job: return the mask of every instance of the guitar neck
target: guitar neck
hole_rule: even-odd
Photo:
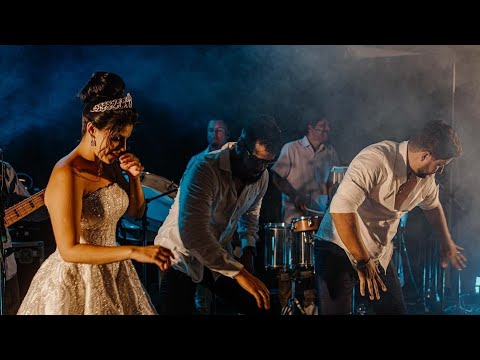
[[[7,228],[16,222],[20,220],[30,214],[44,205],[44,197],[45,189],[40,191],[32,196],[23,200],[15,205],[5,210],[5,214],[4,221]]]

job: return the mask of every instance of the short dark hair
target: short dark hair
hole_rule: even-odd
[[[410,138],[409,144],[414,151],[429,151],[434,158],[437,159],[445,160],[460,156],[463,150],[457,134],[451,126],[442,121],[430,121],[417,133]]]
[[[241,139],[252,149],[257,142],[261,145],[264,145],[268,151],[274,154],[278,154],[283,144],[282,139],[282,132],[275,119],[273,116],[265,115],[260,115],[252,118],[246,123],[241,132]]]
[[[308,127],[309,125],[313,127],[320,121],[324,120],[328,121],[328,117],[323,109],[314,109],[316,110],[311,110],[304,112],[303,117],[304,115],[303,122],[302,120],[305,133],[308,133]]]

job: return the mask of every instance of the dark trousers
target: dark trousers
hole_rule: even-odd
[[[352,313],[352,292],[358,280],[358,275],[351,263],[344,250],[335,244],[325,241],[316,240],[314,245],[315,267],[315,282],[317,294],[317,302],[318,310],[320,315],[343,315]],[[386,272],[380,267],[380,277],[387,288],[387,292],[383,292],[380,288],[380,300],[369,300],[369,295],[367,286],[365,286],[365,302],[371,301],[375,314],[390,315],[403,315],[407,313],[406,307],[401,287],[394,264],[390,261]]]
[[[193,282],[189,276],[182,272],[172,268],[165,272],[162,279],[160,289],[160,301],[157,310],[160,315],[192,315],[194,308],[194,300],[197,283]],[[204,267],[204,276],[200,284],[204,286],[214,294],[224,299],[226,303],[232,305],[237,309],[238,313],[245,314],[253,314],[257,315],[268,314],[267,311],[259,309],[256,304],[255,298],[238,284],[236,280],[222,275],[215,281],[211,270]]]

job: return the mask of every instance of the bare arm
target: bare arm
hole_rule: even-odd
[[[360,153],[351,163],[347,172],[344,178],[331,202],[330,209],[332,220],[342,242],[356,261],[357,272],[360,280],[360,292],[363,297],[365,294],[365,284],[367,284],[371,300],[381,298],[378,290],[379,284],[383,291],[387,290],[379,275],[378,265],[376,261],[370,261],[370,255],[361,237],[358,221],[357,209],[361,205],[377,183],[381,181],[380,176],[382,163],[381,158],[363,155]],[[367,265],[359,268],[358,263]]]
[[[142,217],[144,213],[146,205],[143,191],[140,180],[140,176],[144,168],[137,157],[130,153],[126,153],[119,157],[120,167],[121,169],[125,170],[129,178],[128,192],[129,198],[129,205],[125,213],[131,218],[138,219]]]
[[[272,171],[272,180],[275,185],[281,192],[286,194],[292,199],[294,199],[297,194],[297,192],[291,185],[287,180],[281,177],[274,171]]]
[[[274,171],[272,171],[272,180],[275,185],[281,192],[286,194],[294,202],[296,207],[304,212],[306,209],[306,202],[302,197],[293,187],[287,180],[281,177]]]
[[[269,291],[264,283],[259,279],[250,273],[243,267],[238,274],[234,277],[238,284],[253,296],[255,297],[258,308],[270,309],[270,295]]]
[[[356,214],[352,213],[331,213],[332,219],[334,223],[338,233],[342,241],[345,245],[349,252],[350,252],[357,262],[360,261],[369,261],[369,254],[359,236],[359,233],[357,221]]]
[[[170,267],[171,252],[158,246],[139,247],[135,246],[121,246],[109,247],[86,244],[80,244],[80,223],[82,208],[82,200],[84,188],[80,179],[74,175],[69,165],[57,165],[53,171],[45,195],[45,202],[49,210],[53,230],[58,249],[62,258],[68,262],[92,264],[105,264],[130,259],[134,259],[141,262],[148,262],[157,264],[161,268]]]
[[[360,282],[360,290],[361,296],[365,296],[365,284],[366,282],[369,292],[369,296],[371,300],[380,299],[378,284],[385,293],[387,289],[377,272],[379,272],[378,265],[374,262],[370,260],[369,254],[359,236],[359,230],[357,222],[356,214],[352,213],[331,213],[332,219],[339,235],[343,243],[358,263],[366,263],[367,265],[364,270],[357,269]]]
[[[442,205],[440,203],[438,207],[428,210],[423,210],[428,222],[430,223],[440,238],[442,261],[442,267],[446,268],[448,264],[447,259],[451,261],[453,267],[459,271],[466,266],[467,259],[461,252],[463,248],[455,244],[449,231],[446,219]]]

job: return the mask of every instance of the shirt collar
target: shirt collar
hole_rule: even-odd
[[[406,178],[407,176],[407,156],[408,141],[404,141],[400,143],[399,142],[398,151],[396,155],[394,171],[395,176],[399,178]]]
[[[304,136],[300,141],[301,145],[304,147],[306,147],[311,146],[307,138],[307,136]]]
[[[300,141],[301,144],[304,148],[311,147],[311,145],[309,141],[308,140],[307,136],[305,135]],[[317,151],[318,152],[322,151],[326,149],[326,145],[323,143],[322,143]]]
[[[236,144],[236,142],[228,142],[224,145],[223,145],[221,149],[216,152],[218,152],[219,166],[220,169],[231,173],[230,153],[230,149],[232,149]]]

